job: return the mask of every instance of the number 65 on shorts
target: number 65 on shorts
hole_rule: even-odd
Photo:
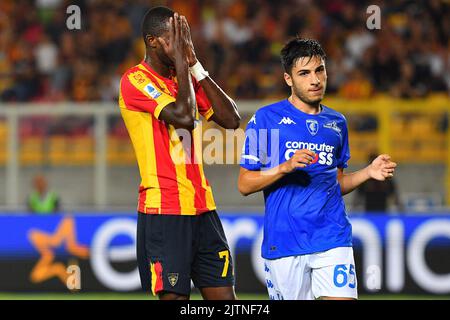
[[[310,300],[323,297],[344,298],[350,298],[357,299],[357,281],[352,247],[338,247],[326,251],[310,254],[285,257],[279,259],[269,260],[265,259],[265,274],[267,287],[270,298],[276,300]]]

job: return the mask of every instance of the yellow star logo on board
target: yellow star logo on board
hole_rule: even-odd
[[[54,250],[64,244],[66,251],[71,255],[83,259],[89,258],[89,247],[77,243],[75,223],[73,217],[64,217],[53,234],[46,233],[40,230],[31,230],[29,233],[29,239],[32,244],[40,254],[41,256],[31,272],[30,278],[33,283],[39,283],[54,277],[58,278],[66,285],[68,277],[67,268],[63,263],[54,261],[55,255]]]

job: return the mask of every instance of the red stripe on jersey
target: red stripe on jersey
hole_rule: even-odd
[[[139,189],[138,210],[138,212],[145,213],[146,213],[145,203],[146,199],[146,189],[142,186],[140,186]]]
[[[175,166],[170,155],[170,148],[169,144],[170,138],[167,130],[154,130],[155,156],[157,160],[157,170],[159,185],[161,192],[161,207],[160,213],[175,213],[181,214],[181,207],[179,199],[179,193],[176,170]],[[160,126],[165,126],[165,123],[152,118],[153,124],[153,128]]]
[[[195,195],[194,202],[195,208],[206,208],[206,200],[205,191],[202,187],[202,181],[199,168],[195,161],[195,151],[194,144],[192,141],[191,148],[191,160],[190,158],[191,164],[186,166],[186,174],[187,178],[191,181],[195,191]],[[198,211],[197,209],[197,213],[199,213]]]

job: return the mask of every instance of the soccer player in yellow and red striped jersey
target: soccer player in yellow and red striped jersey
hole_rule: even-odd
[[[186,18],[165,7],[156,7],[147,12],[141,25],[146,49],[145,60],[127,71],[121,79],[119,102],[121,113],[133,144],[142,180],[139,188],[138,211],[137,255],[142,287],[146,291],[151,291],[161,299],[188,299],[190,295],[190,284],[192,280],[205,299],[235,299],[233,265],[227,242],[216,208],[211,188],[203,172],[200,130],[196,125],[200,115],[217,123],[227,129],[237,129],[240,119],[235,102],[212,80],[196,58]]]

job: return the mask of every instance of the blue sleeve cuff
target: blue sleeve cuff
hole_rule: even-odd
[[[251,171],[260,171],[261,167],[261,164],[255,164],[241,163],[240,165],[241,167]]]

